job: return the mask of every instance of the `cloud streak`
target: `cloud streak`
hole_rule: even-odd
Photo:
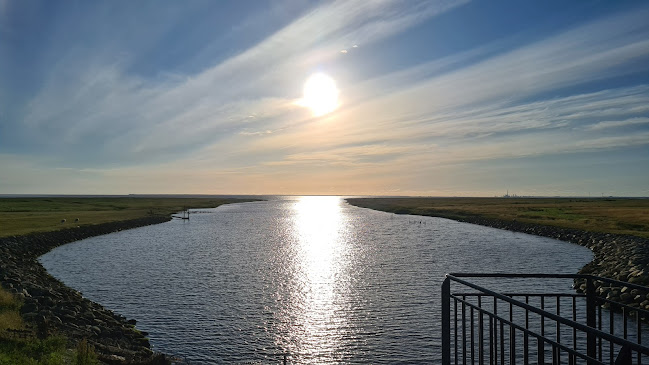
[[[461,3],[457,2],[418,2],[414,7],[402,8],[389,1],[371,2],[345,2],[333,3],[314,10],[250,49],[196,75],[162,80],[149,80],[124,73],[120,64],[104,65],[79,63],[86,56],[74,50],[54,66],[48,82],[24,110],[24,126],[42,148],[74,159],[72,152],[78,148],[101,144],[105,147],[96,154],[107,161],[125,161],[134,156],[141,156],[144,160],[167,153],[177,154],[182,150],[193,150],[240,132],[254,122],[247,117],[252,113],[271,125],[275,119],[299,121],[306,116],[287,107],[299,95],[287,85],[296,73],[306,76],[317,60],[335,56],[333,50],[350,39],[370,43],[391,35]],[[74,146],[69,151],[65,146]]]
[[[31,163],[10,164],[17,175],[45,166],[70,167],[95,177],[119,180],[129,175],[174,176],[173,170],[206,182],[223,177],[236,188],[246,177],[277,181],[273,186],[298,186],[283,176],[293,176],[297,182],[320,176],[324,180],[368,178],[379,192],[397,188],[399,176],[413,187],[416,179],[429,179],[441,168],[482,161],[610,150],[648,145],[649,86],[646,80],[618,86],[605,81],[647,73],[649,61],[649,10],[642,9],[615,14],[551,34],[533,43],[515,46],[502,40],[410,66],[395,65],[390,73],[373,76],[341,90],[342,107],[330,115],[314,119],[307,110],[295,106],[303,79],[323,65],[341,65],[342,58],[363,57],[363,50],[464,5],[466,1],[412,2],[388,1],[339,1],[316,7],[254,45],[199,72],[155,77],[130,72],[128,58],[114,58],[112,63],[93,55],[93,49],[71,48],[52,66],[43,87],[11,115],[17,115],[10,130],[22,138],[19,143],[33,146]],[[7,156],[19,156],[19,152],[0,147]]]

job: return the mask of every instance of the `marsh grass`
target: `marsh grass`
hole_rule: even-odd
[[[168,216],[173,213],[178,212],[188,207],[195,208],[212,208],[226,203],[250,201],[254,199],[181,198],[112,197],[91,198],[47,197],[49,198],[0,198],[0,237],[26,234],[34,232],[45,232],[74,227],[140,218],[155,215]],[[66,223],[60,223],[64,218]]]
[[[627,198],[604,199],[599,198],[437,198],[360,198],[347,200],[350,204],[373,209],[396,213],[435,216],[456,219],[479,217],[521,222],[577,229],[587,231],[631,235],[649,238],[649,199]]]
[[[89,365],[97,363],[97,356],[94,350],[94,347],[88,343],[86,339],[84,339],[77,344],[76,353],[74,359],[74,365]]]
[[[22,302],[15,297],[9,292],[1,288],[0,289],[0,339],[5,338],[7,329],[24,329],[24,324],[20,316],[19,312]]]
[[[24,326],[22,319],[17,311],[4,311],[0,313],[0,327],[4,332],[7,329],[22,329]]]
[[[21,303],[9,292],[1,288],[0,289],[0,311],[7,309],[19,309]]]
[[[73,356],[74,354],[66,349],[66,338],[52,336],[42,340],[35,339],[23,340],[4,340],[0,341],[0,365],[24,365],[60,365],[72,363]]]

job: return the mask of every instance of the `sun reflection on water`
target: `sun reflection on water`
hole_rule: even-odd
[[[331,360],[336,357],[337,340],[343,333],[345,319],[338,314],[344,301],[345,281],[349,251],[346,244],[346,218],[341,206],[343,201],[340,197],[319,196],[301,197],[294,205],[294,213],[293,217],[296,252],[295,262],[301,288],[290,298],[300,304],[293,307],[297,313],[293,313],[294,322],[292,327],[294,331],[290,336],[293,343],[289,345],[296,353],[290,355],[308,362],[326,359]]]

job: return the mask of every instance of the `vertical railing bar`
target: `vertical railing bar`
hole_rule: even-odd
[[[524,339],[524,355],[523,353],[524,359],[524,365],[529,365],[529,336],[527,332],[525,332]],[[529,310],[525,308],[525,329],[529,331]],[[529,297],[527,294],[525,297],[525,303],[529,305]]]
[[[623,319],[623,338],[626,339],[627,339],[628,331],[628,311],[626,307],[622,307]]]
[[[557,320],[556,325],[556,342],[560,344],[561,344],[561,339],[560,324]],[[557,316],[560,316],[560,296],[556,296],[556,312]],[[557,365],[561,363],[559,352],[560,349],[557,346],[556,350],[557,354]]]
[[[464,302],[463,301],[461,310],[462,324],[462,329],[461,327],[462,333],[462,365],[466,365],[466,342],[467,344],[466,337],[466,303]],[[463,300],[467,300],[465,296],[463,296]]]
[[[596,296],[594,283],[593,283],[591,278],[586,278],[586,312],[587,326],[594,328],[596,327]],[[586,333],[587,339],[587,356],[595,359],[596,353],[596,338],[594,334],[590,332]],[[588,361],[589,365],[593,363],[592,361]]]
[[[458,363],[458,301],[454,299],[454,341],[455,339],[454,348],[454,360],[455,360],[454,364],[457,365]]]
[[[494,348],[493,339],[493,334],[494,336],[493,329],[493,323],[494,319],[490,315],[489,317],[489,361],[490,365],[494,365],[494,357],[493,346]]]
[[[541,336],[544,336],[545,334],[545,326],[544,328],[545,317],[543,316],[541,316]],[[545,310],[545,303],[544,299],[545,299],[542,295],[541,297],[541,309],[544,310]]]
[[[472,306],[470,309],[470,318],[471,316],[470,323],[470,329],[471,327],[470,334],[470,349],[471,365],[475,365],[475,353],[474,346],[475,348],[474,335],[474,326],[475,328],[474,319],[474,309]]]
[[[451,365],[450,348],[451,350],[450,337],[450,279],[446,277],[442,285],[442,365]]]
[[[497,305],[497,299],[498,298],[494,297],[493,309],[494,315],[494,324],[493,328],[494,344],[494,364],[497,364],[498,356],[498,331],[497,320],[496,318],[498,314]]]
[[[510,329],[509,327],[510,333],[510,364],[512,365],[514,364],[513,360],[516,356],[512,357],[512,353],[515,352],[515,347],[513,346],[514,342],[514,338],[513,336],[514,332],[514,328],[510,324]],[[513,314],[513,303],[509,302],[509,319],[510,323],[514,323]],[[510,298],[514,298],[511,295]]]
[[[637,332],[637,343],[640,344],[642,343],[642,322],[639,311],[636,311]],[[637,364],[639,365],[643,364],[642,363],[641,357],[642,355],[639,351],[637,354]]]
[[[609,310],[609,332],[612,336],[614,333],[614,314],[613,316],[614,308],[614,303],[611,303]],[[609,341],[609,360],[611,364],[613,364],[614,358],[614,343],[611,341]]]
[[[544,358],[545,360],[544,354],[545,356],[544,349],[544,341],[543,337],[539,338],[538,339],[537,360],[537,364],[544,364],[545,362]]]
[[[479,359],[479,365],[484,365],[484,317],[483,312],[484,311],[480,310],[479,315],[479,355],[478,353]],[[482,309],[481,305],[482,303],[480,295],[478,298],[478,307]]]
[[[572,298],[572,319],[575,323],[576,322],[577,314],[576,297],[574,295]],[[572,332],[573,345],[573,349],[576,351],[578,350],[576,329],[577,328],[573,327]]]
[[[554,365],[558,365],[558,348],[554,345],[552,345],[552,364]]]
[[[503,365],[505,364],[504,335],[504,324],[501,320],[500,322],[500,352],[501,364]]]
[[[514,327],[510,325],[510,365],[512,365],[516,364],[516,358],[515,333],[515,329]],[[510,322],[512,322],[511,319]]]
[[[603,360],[603,353],[602,349],[603,345],[601,336],[600,338],[599,336],[597,340],[598,344],[598,360],[601,361]],[[598,330],[602,331],[602,325],[603,327],[602,320],[602,308],[600,304],[598,307],[597,305],[598,317]]]

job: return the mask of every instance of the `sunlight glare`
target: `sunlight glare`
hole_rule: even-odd
[[[343,223],[341,215],[340,198],[335,196],[304,196],[295,204],[296,216],[296,221],[300,235],[308,247],[310,252],[314,252],[313,256],[321,265],[323,257],[330,256],[325,252],[330,250],[338,244],[337,237]]]
[[[296,323],[301,332],[296,332],[300,350],[303,354],[332,353],[336,350],[337,339],[346,334],[347,325],[341,316],[336,314],[341,311],[340,305],[347,282],[348,247],[345,240],[348,227],[347,218],[342,209],[342,198],[333,196],[303,196],[294,205],[294,214],[295,232],[299,243],[297,255],[300,277],[304,285],[299,293],[295,293],[294,302],[299,303],[300,310],[295,313]]]
[[[314,116],[318,117],[329,113],[335,110],[339,106],[338,97],[339,92],[333,79],[324,73],[317,73],[310,76],[304,84],[303,93],[303,97],[298,103],[299,105],[310,108]]]

